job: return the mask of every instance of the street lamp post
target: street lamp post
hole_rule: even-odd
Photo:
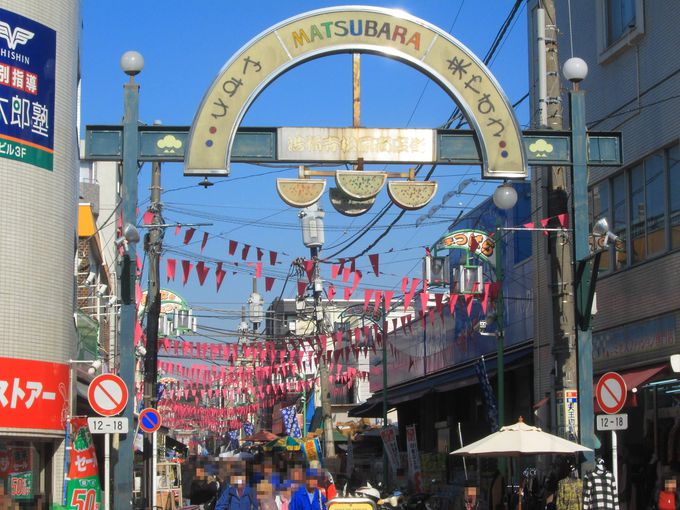
[[[138,126],[139,110],[139,86],[134,80],[134,76],[142,70],[144,63],[143,57],[138,52],[128,51],[121,58],[120,64],[124,72],[131,78],[124,86],[123,149],[123,171],[121,192],[122,212],[122,225],[136,225],[138,155],[139,151]],[[129,430],[134,431],[135,360],[134,347],[134,335],[136,315],[135,290],[136,274],[136,242],[130,242],[124,252],[120,269],[119,278],[121,298],[120,329],[118,344],[120,358],[119,374],[126,383],[132,401],[125,407],[123,415],[131,425]],[[118,457],[114,472],[116,487],[114,494],[114,509],[119,510],[132,509],[132,499],[134,475],[133,470],[133,451],[134,433],[131,432],[122,436],[119,442]]]
[[[380,310],[380,328],[382,348],[382,377],[383,381],[382,388],[383,425],[383,429],[388,428],[388,420],[387,416],[388,412],[388,406],[387,387],[388,383],[387,372],[387,356],[385,318],[386,311],[385,306],[384,295],[381,295]],[[388,480],[387,451],[383,442],[383,487],[387,489]]]
[[[564,75],[573,85],[569,93],[570,103],[570,118],[572,161],[572,182],[574,233],[574,264],[585,264],[590,262],[588,196],[587,131],[585,116],[585,93],[579,89],[579,84],[587,75],[588,68],[585,62],[578,58],[569,58],[562,67]],[[596,445],[594,429],[592,343],[592,332],[590,320],[576,322],[578,369],[579,432],[581,444],[594,450]],[[590,271],[580,271],[581,275],[580,280],[575,281],[577,317],[590,317],[591,310],[584,308],[588,301],[587,297],[593,284]],[[588,452],[583,468],[587,470],[594,468],[594,453]]]

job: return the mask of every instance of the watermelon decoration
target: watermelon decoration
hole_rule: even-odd
[[[338,170],[335,175],[336,185],[339,190],[347,196],[356,200],[366,200],[375,197],[383,187],[387,178],[387,174],[383,172]]]
[[[287,204],[293,207],[300,208],[308,207],[320,199],[325,189],[326,181],[313,179],[295,179],[277,178],[277,191],[282,200]]]
[[[430,202],[435,195],[437,190],[437,182],[431,181],[392,181],[388,183],[388,192],[390,197],[395,204],[401,208],[407,210],[414,210],[422,208]]]

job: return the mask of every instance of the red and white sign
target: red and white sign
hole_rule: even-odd
[[[627,395],[627,389],[625,381],[621,375],[615,372],[607,372],[599,380],[596,387],[596,397],[598,404],[603,411],[608,414],[617,414],[624,406]]]
[[[128,398],[128,391],[124,381],[119,376],[112,374],[103,374],[96,377],[90,384],[88,388],[88,401],[93,410],[102,416],[113,416],[120,413],[124,409],[127,404]]]
[[[64,364],[21,359],[0,357],[0,428],[17,428],[50,430],[63,432],[68,414],[69,365]]]

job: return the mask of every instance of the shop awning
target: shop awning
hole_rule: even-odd
[[[627,391],[629,392],[634,388],[638,388],[647,382],[663,370],[668,367],[668,364],[665,363],[636,370],[622,371],[618,372],[622,377],[626,383]],[[599,375],[594,382],[593,388],[596,392]]]
[[[371,418],[377,418],[382,416],[382,403],[369,400],[351,409],[348,413],[348,417]]]

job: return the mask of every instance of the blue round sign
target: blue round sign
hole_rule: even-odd
[[[152,408],[145,408],[140,412],[139,417],[139,428],[148,433],[152,433],[156,431],[160,428],[161,424],[161,417],[159,413],[156,409]]]

